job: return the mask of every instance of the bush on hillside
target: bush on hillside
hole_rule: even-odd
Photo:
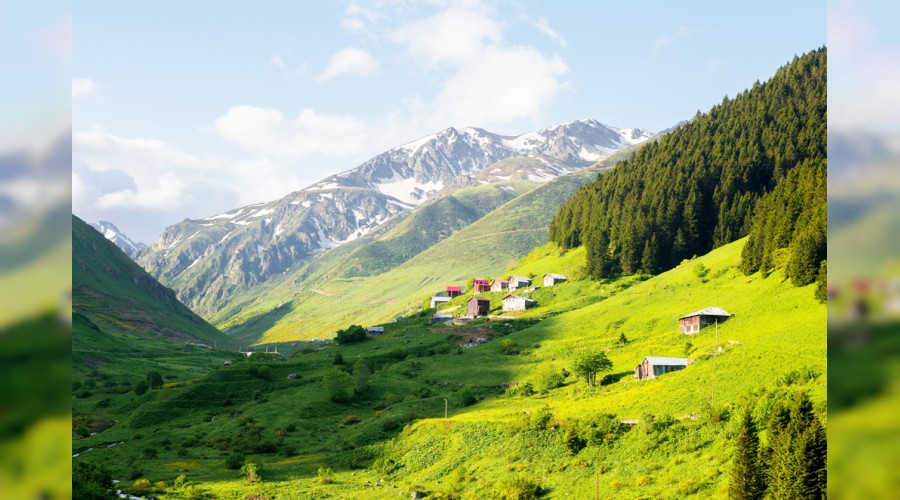
[[[352,325],[344,330],[339,330],[336,335],[335,340],[340,345],[362,341],[366,339],[366,331],[362,326],[356,325]]]
[[[240,453],[235,452],[228,455],[225,459],[224,464],[227,469],[233,470],[237,470],[241,468],[244,464],[245,460],[245,456]]]

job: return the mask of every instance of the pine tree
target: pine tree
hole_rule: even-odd
[[[755,424],[749,409],[743,415],[740,433],[737,438],[729,484],[728,495],[729,499],[754,499],[761,498],[762,494],[759,455],[759,441]]]
[[[817,287],[816,285],[815,296],[816,300],[820,303],[827,303],[827,262],[823,260],[820,265],[816,281]]]

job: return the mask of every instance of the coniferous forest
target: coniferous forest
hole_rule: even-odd
[[[826,253],[826,51],[824,47],[795,58],[765,83],[760,83],[723,102],[644,147],[592,183],[584,186],[559,209],[549,228],[549,239],[566,248],[587,246],[587,273],[596,279],[641,271],[655,274],[674,267],[683,260],[746,236],[750,236],[742,257],[742,270],[748,274],[781,266],[795,285],[805,285],[815,280]]]

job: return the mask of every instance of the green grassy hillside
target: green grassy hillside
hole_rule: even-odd
[[[208,371],[210,363],[232,358],[235,354],[212,350],[233,348],[231,339],[193,313],[177,300],[173,291],[161,285],[112,243],[80,219],[73,215],[72,220],[72,320],[73,332],[72,351],[73,381],[91,386],[123,387],[128,388],[152,369],[174,378],[192,378]]]
[[[550,498],[585,498],[598,493],[604,498],[719,498],[724,496],[739,412],[748,407],[764,423],[776,404],[804,391],[813,401],[816,415],[824,417],[826,368],[825,306],[813,300],[812,286],[794,287],[780,274],[744,276],[737,270],[743,239],[658,276],[591,282],[577,279],[530,293],[538,306],[524,313],[499,314],[461,326],[427,325],[431,310],[386,325],[384,335],[341,347],[329,342],[310,345],[282,361],[242,361],[216,370],[199,380],[138,395],[112,396],[106,410],[119,423],[103,433],[74,441],[75,460],[102,463],[127,484],[137,477],[166,482],[157,495],[178,498],[205,493],[221,498],[244,498],[251,494],[271,498],[395,498],[415,490],[440,498],[492,498],[537,485]],[[561,254],[549,247],[534,252],[514,272],[576,272],[583,264],[583,249]],[[339,404],[330,400],[323,379],[335,380],[363,358],[374,370],[358,394]],[[716,327],[688,337],[677,332],[677,317],[710,305],[726,308],[734,317]],[[649,354],[691,358],[688,368],[647,381],[634,380],[632,368]],[[598,387],[590,387],[572,372],[579,352],[591,349],[603,351],[613,364]],[[250,482],[224,464],[227,456],[263,464],[262,481]],[[549,372],[557,372],[561,386],[539,391]],[[174,488],[172,483],[181,473],[195,486]],[[101,397],[93,394],[80,401],[86,407],[101,405]],[[477,337],[492,339],[472,348],[460,347]],[[332,364],[338,350],[345,363]],[[635,418],[638,425],[621,424]]]
[[[584,170],[555,179],[513,199],[476,221],[386,272],[369,277],[345,277],[333,267],[325,266],[313,272],[306,268],[298,272],[299,278],[293,281],[285,281],[243,304],[241,312],[234,312],[229,320],[218,325],[227,333],[242,342],[262,343],[328,336],[335,328],[351,323],[378,324],[417,309],[426,298],[452,283],[464,283],[469,277],[499,274],[535,247],[546,242],[547,226],[557,207],[581,185],[595,176],[603,167]],[[368,246],[341,254],[340,258],[328,257],[337,266],[342,266],[368,250]],[[475,191],[495,188],[483,185]]]

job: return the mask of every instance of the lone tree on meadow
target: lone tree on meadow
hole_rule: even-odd
[[[605,353],[601,351],[585,350],[576,354],[573,366],[573,371],[580,376],[584,378],[588,385],[592,387],[596,385],[596,377],[598,373],[612,370],[612,362],[606,357]]]
[[[743,415],[740,432],[737,438],[728,489],[728,498],[735,500],[748,500],[761,498],[764,490],[764,479],[762,475],[759,454],[759,440],[755,423],[749,410],[746,410]]]

